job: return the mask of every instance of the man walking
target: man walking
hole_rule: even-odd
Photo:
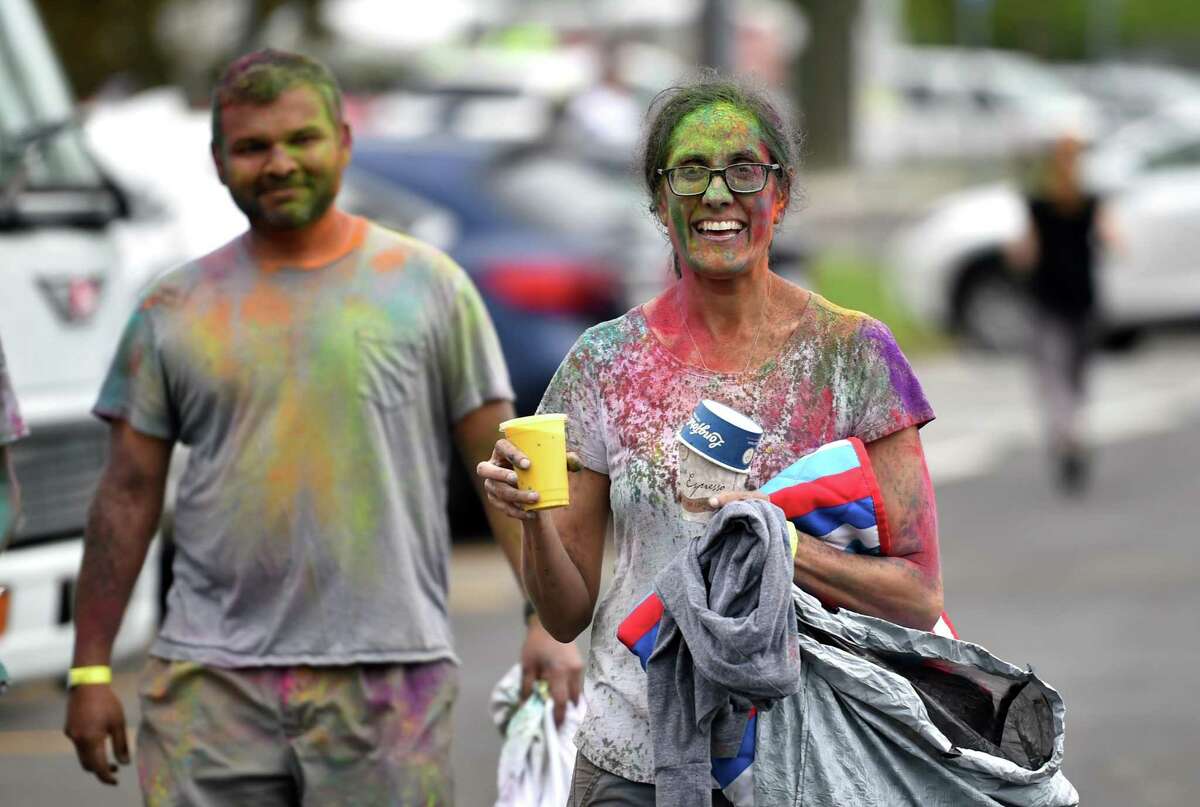
[[[454,446],[470,467],[489,456],[499,423],[512,414],[512,393],[495,332],[475,288],[457,265],[434,248],[342,212],[334,203],[352,146],[335,80],[322,65],[297,55],[268,50],[241,57],[228,67],[214,92],[212,153],[221,180],[250,223],[248,233],[163,278],[148,294],[128,325],[94,411],[112,426],[110,458],[90,513],[76,605],[76,642],[66,729],[85,769],[114,784],[106,738],[120,762],[128,761],[122,706],[108,685],[111,644],[160,515],[170,453],[176,440],[192,449],[176,498],[174,579],[167,615],[142,677],[138,770],[146,804],[230,805],[449,804],[453,801],[449,764],[450,710],[458,682],[447,617],[448,532],[445,481]],[[558,644],[535,624],[521,653],[526,669],[551,680],[560,702],[578,695],[580,662],[574,647]],[[487,508],[494,533],[515,565],[520,533]]]

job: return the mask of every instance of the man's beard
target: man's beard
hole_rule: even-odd
[[[334,183],[318,182],[275,186],[265,189],[256,187],[251,194],[245,195],[238,193],[231,194],[235,204],[248,219],[252,228],[274,230],[297,230],[306,227],[321,218],[331,206],[337,194],[337,187]],[[311,193],[310,201],[300,210],[289,211],[284,208],[267,208],[259,200],[259,194],[272,190],[283,190],[293,188],[305,190]]]

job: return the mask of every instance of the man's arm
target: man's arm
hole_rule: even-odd
[[[483,503],[483,510],[493,536],[503,552],[519,583],[520,579],[521,535],[520,525],[500,513],[488,502],[483,489],[483,481],[473,471],[478,462],[489,459],[495,442],[500,435],[499,424],[505,420],[515,417],[513,406],[509,401],[493,401],[485,404],[464,416],[454,427],[454,439],[461,459],[469,471],[473,486]]]
[[[468,469],[492,533],[505,555],[520,587],[522,555],[522,522],[510,518],[489,502],[484,486],[484,479],[473,473],[478,464],[489,459],[500,433],[499,424],[515,415],[511,402],[493,400],[465,415],[454,427],[455,441],[462,460]],[[574,643],[562,644],[551,637],[535,616],[530,619],[521,657],[523,677],[523,695],[528,693],[536,679],[546,679],[555,703],[555,718],[561,722],[567,701],[577,701],[582,687],[582,661]]]
[[[160,519],[172,442],[139,433],[120,419],[112,423],[109,458],[89,511],[83,558],[77,585],[75,609],[75,647],[72,667],[109,666],[113,645],[122,617]],[[115,755],[125,765],[129,760],[122,705],[108,684],[86,684],[71,688],[65,732],[74,744],[82,767],[107,784],[116,784],[115,767],[109,765],[105,741],[111,736]]]

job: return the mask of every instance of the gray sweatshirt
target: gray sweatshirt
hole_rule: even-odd
[[[689,542],[657,576],[654,586],[665,608],[647,671],[647,690],[658,805],[711,805],[711,758],[733,756],[745,730],[751,704],[761,710],[798,691],[801,679],[796,617],[791,595],[793,570],[786,521],[781,510],[767,502],[752,500],[731,503],[714,515],[705,533]]]

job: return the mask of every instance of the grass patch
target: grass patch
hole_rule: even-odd
[[[914,317],[890,286],[890,277],[886,267],[875,261],[848,253],[830,252],[817,257],[809,267],[809,278],[812,289],[839,306],[863,312],[883,322],[890,328],[903,351],[909,356],[924,355],[944,349],[950,344],[947,337]]]

